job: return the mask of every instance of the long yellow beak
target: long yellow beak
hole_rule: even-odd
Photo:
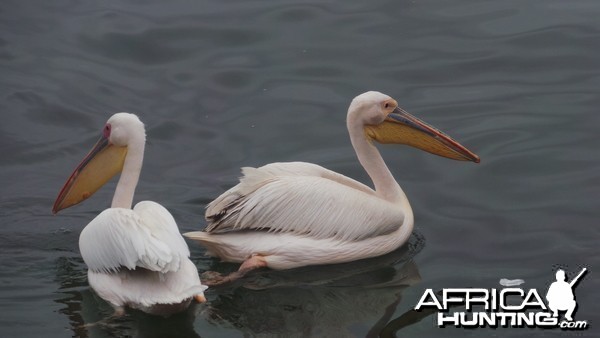
[[[405,144],[437,155],[456,160],[467,161],[480,162],[480,158],[475,154],[444,133],[398,107],[388,115],[384,122],[378,125],[369,125],[365,127],[366,136],[380,143],[389,144]]]
[[[60,192],[55,202],[52,210],[54,214],[61,210],[79,203],[90,197],[102,186],[118,173],[122,171],[126,154],[127,154],[127,147],[120,147],[112,145],[105,136],[102,136],[92,149],[76,168],[67,181]]]

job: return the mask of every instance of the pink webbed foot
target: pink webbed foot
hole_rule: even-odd
[[[216,286],[232,282],[241,278],[245,276],[249,272],[258,268],[267,267],[267,263],[264,256],[257,255],[253,255],[242,263],[238,271],[229,274],[224,276],[217,272],[211,271],[207,271],[201,274],[201,278],[204,284],[208,286]]]

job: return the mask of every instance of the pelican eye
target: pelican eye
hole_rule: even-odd
[[[383,102],[382,106],[384,110],[391,110],[395,108],[396,106],[396,102],[393,100],[388,100],[384,102]]]
[[[109,138],[111,133],[111,125],[107,123],[104,127],[103,130],[103,135],[105,138]]]

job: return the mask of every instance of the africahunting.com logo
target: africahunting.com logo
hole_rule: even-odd
[[[467,328],[490,327],[494,328],[501,327],[560,328],[566,330],[580,330],[589,328],[586,320],[574,321],[573,316],[577,308],[577,304],[573,290],[587,272],[587,268],[583,268],[579,274],[569,282],[567,282],[564,270],[558,270],[555,275],[556,280],[551,284],[546,293],[546,304],[536,289],[526,289],[515,287],[508,287],[500,289],[470,288],[446,288],[437,293],[427,288],[414,309],[418,311],[425,309],[437,309],[437,327],[453,326]],[[451,311],[451,308],[461,308],[466,306],[466,311]],[[565,313],[562,320],[561,313]]]

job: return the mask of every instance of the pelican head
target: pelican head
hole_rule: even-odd
[[[87,199],[114,176],[122,171],[124,166],[126,157],[129,149],[135,148],[137,153],[142,155],[145,142],[145,130],[143,124],[136,115],[128,113],[118,113],[110,117],[103,128],[101,137],[73,172],[61,190],[53,206],[53,213],[77,204]],[[140,171],[141,167],[131,169]]]
[[[464,161],[480,162],[479,157],[444,133],[410,114],[399,107],[397,101],[387,95],[373,91],[369,91],[354,98],[349,107],[347,120],[349,129],[355,126],[363,127],[367,139],[385,144],[405,144],[447,158]]]

